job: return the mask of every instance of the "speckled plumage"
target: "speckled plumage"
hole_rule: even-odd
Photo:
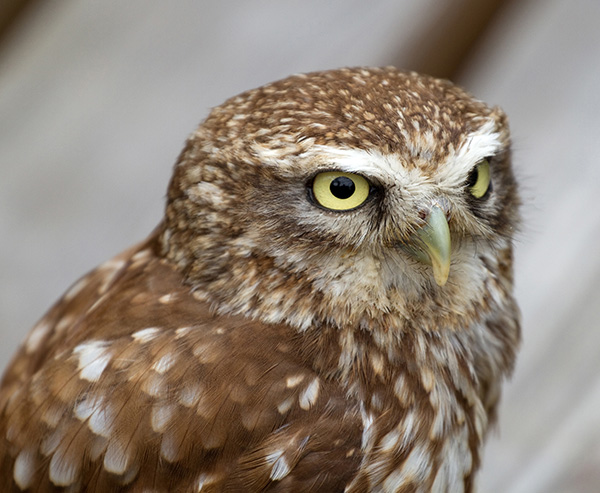
[[[232,98],[214,110],[189,139],[175,167],[164,220],[150,238],[79,280],[34,328],[6,372],[0,388],[0,484],[4,491],[55,491],[58,486],[68,491],[305,491],[387,492],[472,491],[486,432],[495,415],[502,380],[512,369],[519,340],[518,310],[512,296],[512,240],[518,220],[518,194],[511,168],[508,130],[505,115],[445,81],[389,69],[347,69],[294,76]],[[317,172],[339,170],[364,176],[371,184],[369,199],[360,207],[344,212],[328,210],[315,202],[309,187]],[[447,221],[452,246],[448,282],[433,277],[431,268],[408,249],[436,206]],[[468,175],[484,157],[490,162],[491,189],[481,201],[467,192]]]

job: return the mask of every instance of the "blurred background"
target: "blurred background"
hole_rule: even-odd
[[[597,197],[600,184],[600,2],[593,0],[386,0],[199,1],[159,2],[106,0],[102,2],[2,0],[0,11],[0,368],[4,367],[33,324],[76,278],[148,234],[161,218],[170,170],[186,137],[214,106],[240,92],[293,73],[359,65],[394,65],[453,79],[486,102],[503,107],[510,117],[514,142],[514,163],[522,185],[524,225],[516,251],[516,292],[522,306],[524,342],[514,377],[504,393],[499,430],[488,443],[479,482],[481,492],[595,492],[600,491],[600,208]]]

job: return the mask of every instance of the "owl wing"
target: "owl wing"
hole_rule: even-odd
[[[213,316],[204,301],[196,299],[173,266],[157,256],[152,240],[111,260],[77,282],[34,328],[4,376],[0,389],[0,484],[3,492],[28,488],[34,491],[54,491],[56,486],[69,487],[74,491],[112,491],[124,486],[128,491],[156,490],[182,491],[341,491],[359,467],[361,421],[358,408],[346,400],[344,393],[331,382],[317,375],[294,348],[296,333],[288,326],[261,324],[244,318]]]

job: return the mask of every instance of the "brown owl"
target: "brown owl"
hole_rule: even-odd
[[[174,168],[164,220],[146,240],[78,280],[35,327],[5,373],[0,390],[0,491],[269,492],[472,492],[487,430],[494,420],[502,381],[512,369],[519,340],[519,315],[512,293],[512,242],[518,220],[518,191],[511,167],[507,119],[500,109],[490,108],[449,82],[391,68],[354,68],[294,76],[239,95],[216,107],[188,140]]]

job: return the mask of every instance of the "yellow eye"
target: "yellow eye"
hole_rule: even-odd
[[[312,186],[314,197],[320,205],[326,208],[334,210],[343,211],[353,209],[364,203],[369,196],[370,188],[369,182],[360,175],[336,171],[320,173],[315,177]]]
[[[486,158],[477,164],[470,174],[467,183],[470,193],[476,198],[481,198],[485,196],[490,189],[491,179],[489,162]]]

